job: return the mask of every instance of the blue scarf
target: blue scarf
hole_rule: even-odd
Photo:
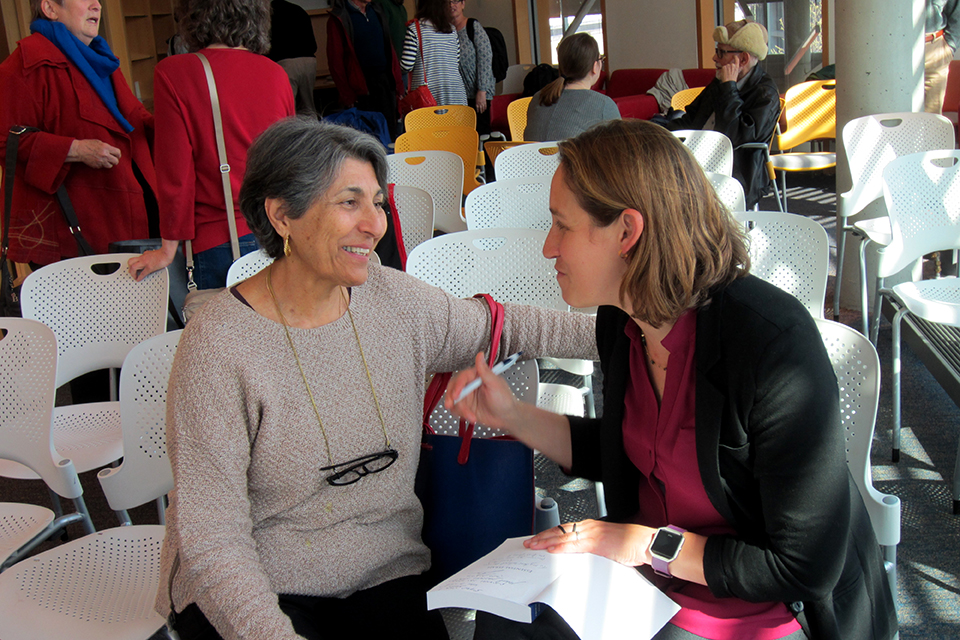
[[[110,75],[119,68],[119,60],[112,52],[104,39],[98,36],[87,46],[68,30],[64,24],[46,19],[38,19],[30,24],[31,33],[40,33],[56,46],[82,73],[90,83],[109,111],[128,134],[135,128],[120,113]]]

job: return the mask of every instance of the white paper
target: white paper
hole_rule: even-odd
[[[519,622],[531,622],[532,616],[529,604],[540,603],[548,605],[561,615],[582,640],[609,640],[619,638],[650,640],[673,616],[680,608],[634,569],[592,554],[554,554],[526,549],[522,544],[524,538],[511,538],[489,554],[433,588],[427,594],[429,609],[451,606],[484,610]]]

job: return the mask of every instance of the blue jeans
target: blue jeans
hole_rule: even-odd
[[[198,253],[194,254],[194,268],[193,277],[198,289],[209,289],[222,287],[226,285],[227,274],[233,261],[230,241]],[[252,233],[239,237],[240,254],[243,255],[258,250],[259,246]]]

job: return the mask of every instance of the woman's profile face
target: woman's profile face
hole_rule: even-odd
[[[619,295],[620,284],[626,271],[626,262],[619,257],[620,247],[620,226],[617,222],[605,227],[598,227],[592,218],[579,204],[573,192],[567,187],[564,169],[560,168],[556,172],[551,183],[550,204],[552,224],[543,248],[543,255],[549,259],[555,259],[555,269],[564,300],[573,307],[581,308],[603,305],[620,306]]]
[[[64,24],[71,33],[88,46],[98,35],[99,26],[101,15],[101,6],[99,0],[62,0],[62,4],[58,4],[55,0],[44,0],[42,7],[45,15],[52,20]]]
[[[367,279],[367,269],[373,250],[386,231],[386,216],[383,208],[384,196],[370,162],[349,158],[342,165],[338,176],[329,189],[299,219],[288,219],[291,246],[294,258],[321,279],[330,283],[349,287],[362,285]]]

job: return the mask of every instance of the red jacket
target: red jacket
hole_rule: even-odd
[[[354,48],[352,24],[346,7],[341,3],[334,2],[327,23],[327,42],[326,47],[329,69],[338,91],[341,105],[345,107],[353,106],[358,97],[368,95],[369,91]],[[393,90],[398,97],[404,94],[400,67],[396,52],[389,35],[389,30],[383,10],[374,2],[372,7],[379,17],[384,34],[385,53],[389,58],[390,71],[395,85]]]
[[[152,159],[153,117],[133,95],[119,69],[111,75],[119,110],[134,128],[132,133],[125,133],[87,80],[56,46],[39,33],[19,41],[19,46],[0,66],[0,158],[5,157],[7,132],[14,125],[37,127],[40,132],[24,135],[21,140],[15,179],[10,228],[10,260],[46,264],[77,255],[77,247],[54,195],[60,185],[64,184],[76,212],[84,236],[98,253],[105,253],[111,241],[147,238],[149,231],[142,189],[135,176],[133,167],[135,163],[152,189],[156,192],[156,178]],[[121,150],[121,163],[110,169],[93,169],[80,162],[64,163],[74,139],[98,139]]]

